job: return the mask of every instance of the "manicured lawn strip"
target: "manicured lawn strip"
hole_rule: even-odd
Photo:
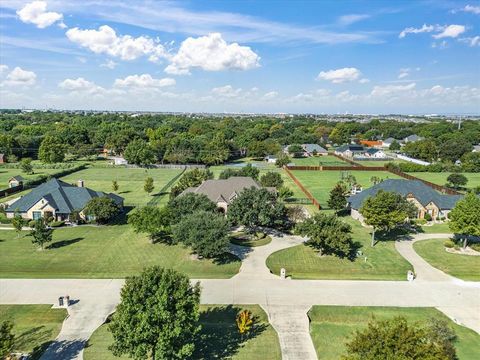
[[[197,350],[192,358],[200,360],[206,359],[259,360],[277,360],[281,359],[280,347],[276,331],[269,325],[267,315],[258,305],[237,305],[233,306],[211,305],[202,305],[200,308],[201,312],[200,321],[202,328],[199,340],[196,345]],[[100,359],[104,360],[127,359],[129,357],[114,357],[108,349],[113,339],[107,329],[107,325],[103,325],[92,334],[84,353],[84,360]],[[244,309],[250,310],[258,319],[260,326],[265,327],[258,335],[243,342],[241,340],[235,322],[236,313]]]
[[[29,175],[25,173],[20,169],[14,168],[6,168],[0,166],[0,189],[8,188],[8,180],[13,177],[18,175],[22,176],[25,180],[31,180],[43,175],[50,175],[64,171],[67,169],[55,168],[48,168],[42,169],[44,168],[34,169],[34,174]],[[76,166],[81,165],[80,161],[78,164],[76,163],[73,165]]]
[[[390,162],[397,163],[406,163],[404,162],[406,161],[397,159],[397,160],[392,159],[390,160],[353,160],[357,163],[361,164],[361,165],[370,167],[383,166],[388,163]]]
[[[470,329],[457,325],[442,313],[434,308],[411,308],[389,307],[355,307],[333,306],[313,306],[309,313],[311,321],[310,328],[311,335],[319,360],[338,360],[345,351],[345,344],[356,330],[360,330],[365,328],[368,322],[374,315],[376,319],[382,320],[398,316],[404,316],[410,322],[417,322],[422,323],[427,321],[432,317],[448,321],[449,325],[453,328],[457,336],[457,341],[455,342],[458,358],[461,360],[466,360],[475,359],[478,355],[478,344],[480,341],[480,336]]]
[[[426,180],[439,185],[445,185],[447,182],[447,177],[452,173],[444,172],[440,173],[428,172],[413,172],[409,174],[421,179]],[[466,176],[468,180],[466,187],[469,188],[473,188],[480,185],[480,173],[461,173]]]
[[[115,180],[119,183],[119,189],[117,194],[125,198],[125,206],[144,206],[155,196],[159,196],[160,189],[172,179],[181,172],[181,169],[149,169],[135,168],[113,167],[91,167],[89,168],[69,175],[60,179],[68,183],[75,183],[80,179],[84,180],[84,185],[97,191],[112,192],[112,181]],[[155,188],[151,196],[144,191],[144,182],[146,177],[153,177]],[[168,202],[168,196],[162,196],[161,204]]]
[[[243,239],[240,237],[233,235],[230,238],[230,242],[237,245],[251,247],[263,246],[269,244],[272,240],[271,236],[267,236],[262,239]]]
[[[241,262],[236,258],[224,264],[217,264],[210,260],[191,260],[190,255],[190,250],[180,245],[151,244],[145,235],[135,233],[129,225],[117,225],[104,227],[84,226],[69,228],[61,228],[54,231],[54,241],[51,245],[53,248],[42,251],[37,250],[32,244],[27,232],[23,232],[19,239],[14,231],[0,230],[0,278],[121,278],[139,273],[144,267],[156,265],[175,269],[183,272],[194,278],[229,278],[238,272]]]
[[[445,239],[434,239],[430,240],[425,240],[414,243],[414,247],[415,251],[434,267],[440,269],[446,273],[464,280],[473,281],[480,281],[480,256],[474,256],[448,253],[443,246]]]
[[[434,224],[430,226],[425,226],[427,225],[422,226],[422,231],[425,233],[452,233],[452,232],[449,227],[449,222],[444,222],[442,223]]]
[[[320,257],[316,251],[310,247],[303,244],[276,252],[268,257],[266,263],[269,269],[275,274],[279,274],[281,268],[285,268],[288,275],[295,279],[328,279],[363,280],[406,280],[407,271],[412,269],[411,265],[396,251],[393,241],[384,241],[378,242],[373,249],[370,245],[370,237],[369,230],[362,227],[360,223],[348,217],[342,219],[351,224],[353,232],[353,240],[361,243],[363,255],[352,261],[332,256],[324,256]],[[363,260],[366,255],[367,261]]]
[[[68,312],[64,309],[52,309],[50,305],[0,305],[0,323],[6,320],[12,321],[14,325],[13,331],[15,336],[14,352],[32,353],[31,359],[38,359],[49,345],[57,336],[61,329],[63,322]]]
[[[292,158],[291,161],[294,165],[299,166],[322,166],[320,165],[329,166],[351,166],[351,164],[336,157],[332,155],[327,155],[323,156],[316,156],[300,158]]]
[[[323,209],[328,208],[327,202],[328,200],[330,191],[341,178],[342,171],[306,171],[294,170],[292,172],[297,179],[305,186],[320,203]],[[357,182],[362,185],[364,189],[371,187],[374,184],[369,180],[375,176],[385,180],[388,179],[396,179],[401,178],[396,175],[385,171],[359,171],[351,170],[353,171],[344,172],[355,176]]]

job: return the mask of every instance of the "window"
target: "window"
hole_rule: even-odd
[[[34,211],[32,212],[33,220],[37,220],[42,218],[42,212],[40,211]]]

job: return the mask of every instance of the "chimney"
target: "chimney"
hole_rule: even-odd
[[[77,187],[84,187],[84,181],[82,180],[78,180],[77,183]]]

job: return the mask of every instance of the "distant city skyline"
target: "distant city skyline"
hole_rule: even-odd
[[[52,0],[44,1],[2,0],[0,4],[0,108],[45,108],[87,110],[241,113],[468,114],[480,114],[480,3],[476,1],[241,1],[97,1]]]

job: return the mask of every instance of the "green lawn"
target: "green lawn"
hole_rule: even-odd
[[[336,157],[332,155],[326,155],[324,156],[318,156],[299,158],[292,158],[291,162],[298,166],[322,166],[320,165],[329,166],[351,166],[351,164]]]
[[[281,360],[281,355],[279,343],[276,331],[269,325],[266,313],[257,305],[217,306],[204,306],[200,307],[201,312],[200,321],[202,328],[199,339],[196,343],[196,351],[193,358],[197,360],[223,359],[242,360]],[[107,329],[107,325],[103,325],[95,331],[88,343],[84,353],[84,360],[93,360],[100,359],[104,360],[129,359],[125,356],[120,358],[112,355],[108,348],[113,340]],[[256,335],[244,341],[241,340],[235,323],[236,314],[242,309],[248,309],[257,317],[259,326]]]
[[[439,185],[445,185],[447,182],[447,177],[452,173],[444,172],[440,173],[426,172],[414,172],[409,174],[419,178],[425,180],[432,182]],[[468,180],[466,187],[469,188],[473,188],[480,185],[480,173],[461,173],[466,176]]]
[[[285,268],[288,274],[296,279],[340,279],[363,280],[406,280],[407,271],[412,269],[411,265],[396,251],[393,241],[380,241],[372,248],[370,244],[370,237],[369,230],[361,226],[359,222],[345,216],[344,220],[352,225],[354,241],[359,242],[362,246],[361,250],[364,254],[353,261],[332,256],[318,256],[317,252],[310,247],[303,244],[276,252],[268,257],[266,263],[269,268],[274,274],[278,274],[281,268]]]
[[[13,331],[15,336],[14,352],[32,353],[31,359],[38,359],[52,341],[57,337],[67,313],[65,309],[52,309],[50,305],[0,305],[0,323],[6,320],[12,321],[14,325]]]
[[[328,208],[327,202],[328,200],[330,191],[341,178],[342,171],[300,171],[296,170],[292,172],[297,179],[305,186],[320,203],[323,209]],[[374,184],[369,180],[374,176],[384,179],[394,179],[401,178],[396,175],[385,171],[357,171],[354,170],[342,172],[353,175],[360,184],[365,188],[371,187]]]
[[[90,167],[86,169],[61,178],[61,180],[70,183],[75,183],[80,179],[84,180],[84,185],[97,191],[112,192],[112,181],[116,180],[119,185],[118,195],[125,197],[125,206],[142,206],[153,200],[158,196],[161,196],[161,203],[168,201],[168,194],[159,194],[162,188],[178,175],[181,173],[181,169],[148,169],[136,168],[114,167]],[[146,177],[153,177],[155,188],[151,196],[144,191],[144,182]]]
[[[390,160],[354,160],[355,162],[360,164],[364,166],[376,167],[377,166],[383,166],[388,163],[390,162],[397,163],[402,163],[406,162],[404,160],[396,159],[392,159]]]
[[[127,225],[116,225],[103,227],[85,226],[57,229],[54,233],[54,241],[49,249],[42,251],[37,250],[31,242],[31,238],[24,233],[18,239],[15,231],[0,230],[0,278],[121,278],[131,275],[136,275],[146,266],[158,265],[182,271],[192,278],[229,278],[238,272],[241,262],[236,258],[230,258],[226,263],[220,264],[215,263],[211,260],[191,260],[189,249],[179,245],[151,244],[145,235],[134,233],[131,227]]]
[[[421,228],[423,233],[452,233],[452,232],[449,227],[449,222],[444,222],[442,223],[434,224],[430,226],[422,226]]]
[[[257,238],[253,236],[248,235],[243,232],[239,232],[237,233],[231,234],[230,238],[230,242],[233,244],[242,246],[251,247],[263,246],[269,244],[272,240],[273,239],[269,236],[265,236],[264,238]]]
[[[417,253],[433,266],[453,276],[464,280],[473,281],[480,281],[480,256],[474,256],[448,253],[443,246],[445,239],[434,239],[432,240],[425,240],[414,243],[414,248]]]
[[[310,331],[314,345],[316,349],[319,360],[338,360],[345,351],[345,344],[356,330],[360,330],[366,327],[366,325],[373,315],[377,319],[383,320],[397,316],[404,316],[410,322],[417,322],[422,323],[433,317],[436,318],[446,320],[454,330],[457,336],[455,344],[459,360],[472,360],[478,358],[478,345],[480,342],[480,336],[472,330],[456,324],[439,311],[433,308],[408,308],[386,307],[355,307],[333,306],[313,306],[309,313],[309,316],[311,320]]]

